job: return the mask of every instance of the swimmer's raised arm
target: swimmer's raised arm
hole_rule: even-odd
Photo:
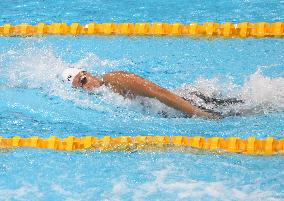
[[[96,77],[89,73],[85,71],[74,69],[67,69],[63,74],[64,79],[71,83],[75,87],[81,87],[85,89],[90,91],[103,85],[110,87],[113,91],[118,93],[125,97],[142,96],[156,99],[168,106],[174,108],[183,112],[190,116],[195,115],[213,119],[216,118],[220,118],[218,114],[208,112],[197,107],[191,104],[187,101],[166,89],[159,86],[154,83],[134,74],[122,71],[118,71],[105,74],[100,77]]]
[[[174,108],[183,112],[190,116],[195,115],[204,117],[209,118],[220,118],[216,115],[203,110],[191,104],[187,101],[168,90],[159,86],[158,85],[139,76],[134,74],[121,71],[117,71],[119,72],[114,72],[108,73],[102,76],[102,81],[113,90],[118,93],[124,96],[129,93],[132,95],[148,97],[157,99],[161,102],[170,107]]]

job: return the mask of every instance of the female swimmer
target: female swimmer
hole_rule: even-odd
[[[91,91],[103,85],[107,86],[115,92],[127,98],[132,98],[138,96],[153,98],[158,100],[168,106],[176,109],[183,112],[188,116],[193,116],[193,115],[207,118],[212,119],[217,119],[221,118],[221,115],[215,112],[198,107],[192,104],[187,100],[156,84],[139,76],[132,73],[122,71],[118,71],[107,73],[101,76],[94,76],[90,73],[81,69],[73,68],[68,68],[63,71],[62,76],[64,81],[70,83],[73,87],[78,88],[82,88],[88,91]],[[214,99],[206,97],[203,97],[205,101],[210,101],[214,103],[222,100]],[[202,98],[201,94],[196,94],[198,95]]]

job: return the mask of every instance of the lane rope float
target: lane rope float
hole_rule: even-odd
[[[134,136],[136,137],[125,136],[113,138],[110,136],[106,136],[102,138],[98,138],[93,136],[87,136],[79,138],[72,136],[62,139],[55,136],[52,136],[48,138],[42,138],[35,136],[29,138],[25,138],[17,136],[10,138],[0,137],[0,149],[10,149],[22,147],[28,147],[42,149],[49,149],[65,151],[85,150],[90,149],[96,151],[135,151],[139,150],[150,151],[185,151],[188,149],[192,149],[210,151],[220,151],[232,153],[239,153],[253,155],[265,155],[284,154],[284,139],[275,139],[271,137],[267,137],[266,139],[257,139],[254,137],[250,137],[246,139],[243,139],[236,137],[223,138],[219,137],[206,138],[199,136],[190,137],[186,136]]]
[[[167,23],[161,23],[157,22],[153,23],[103,23],[99,24],[94,22],[86,25],[81,25],[78,23],[72,23],[70,26],[65,23],[56,23],[50,24],[40,23],[36,25],[24,24],[15,25],[7,24],[0,26],[0,36],[36,36],[59,35],[70,35],[74,36],[85,35],[117,35],[140,36],[180,36],[203,37],[245,38],[252,37],[260,38],[265,37],[284,37],[284,22],[276,22],[272,23],[262,22],[255,23],[243,22],[236,24],[229,22],[221,24],[214,22],[207,22],[203,24],[193,23],[188,24],[176,23],[171,24]]]

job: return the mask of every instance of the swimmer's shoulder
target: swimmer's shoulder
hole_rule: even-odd
[[[125,82],[125,78],[128,78],[126,77],[131,76],[135,74],[125,71],[111,71],[113,72],[109,72],[102,75],[101,78],[104,82],[108,82],[112,81],[110,82],[116,81],[120,81],[124,80]]]

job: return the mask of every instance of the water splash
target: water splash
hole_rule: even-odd
[[[76,90],[62,83],[60,76],[61,72],[66,68],[73,66],[85,69],[95,74],[110,71],[124,65],[130,65],[133,63],[127,59],[115,60],[102,59],[92,53],[88,54],[83,58],[77,62],[71,64],[66,62],[56,54],[52,47],[37,48],[32,45],[24,50],[12,50],[0,55],[1,66],[0,70],[1,76],[4,76],[0,87],[17,88],[36,88],[50,95],[60,97],[61,99],[71,101],[80,106],[97,110],[110,112],[117,107],[123,107],[132,110],[132,109],[141,111],[150,115],[162,114],[170,117],[183,116],[180,112],[168,107],[156,100],[139,97],[132,101],[124,98],[112,92],[104,86],[100,88],[92,94],[87,93],[81,90]],[[280,77],[273,78],[263,75],[262,70],[257,70],[255,73],[251,74],[245,82],[243,86],[235,84],[231,78],[226,83],[217,78],[208,79],[200,78],[192,84],[186,84],[179,88],[172,90],[177,94],[189,100],[200,107],[220,112],[224,115],[251,114],[272,112],[273,111],[284,111],[284,78]],[[226,99],[235,98],[238,100],[243,100],[243,103],[231,104],[216,104],[213,102],[208,102],[196,95],[196,91],[210,98],[221,99]]]
[[[264,108],[270,108],[273,110],[283,110],[284,108],[284,78],[279,77],[275,78],[272,78],[264,76],[260,70],[257,70],[257,72],[251,75],[247,81],[245,83],[241,90],[241,95],[242,99],[243,99],[250,103],[250,105],[260,106]]]
[[[126,104],[126,101],[122,101],[123,98],[116,95],[104,87],[102,87],[93,93],[92,95],[81,90],[77,90],[62,82],[61,78],[61,74],[64,69],[72,67],[82,68],[97,74],[97,71],[103,71],[119,65],[129,64],[128,60],[124,59],[116,61],[100,59],[96,54],[88,54],[76,63],[67,63],[56,54],[53,48],[49,47],[41,48],[37,48],[31,45],[32,46],[22,50],[10,50],[0,56],[1,60],[1,66],[0,71],[2,79],[1,88],[34,88],[39,89],[45,93],[53,96],[57,96],[64,100],[71,101],[78,105],[83,107],[101,111],[105,111],[109,109],[101,104],[102,100],[117,99],[117,102],[122,102]],[[96,98],[96,95],[102,95],[103,94],[107,95],[101,99]]]
[[[204,108],[214,110],[223,113],[223,115],[236,115],[243,114],[241,115],[252,114],[265,113],[284,110],[284,78],[280,77],[273,78],[265,76],[259,68],[255,73],[251,74],[242,86],[234,83],[232,79],[228,79],[228,82],[223,82],[216,78],[208,79],[200,78],[190,85],[185,85],[179,88],[175,89],[175,93],[193,102],[197,105]],[[229,103],[227,104],[216,104],[211,101],[207,102],[197,94],[201,94],[210,99],[225,100],[234,100],[234,104]]]

